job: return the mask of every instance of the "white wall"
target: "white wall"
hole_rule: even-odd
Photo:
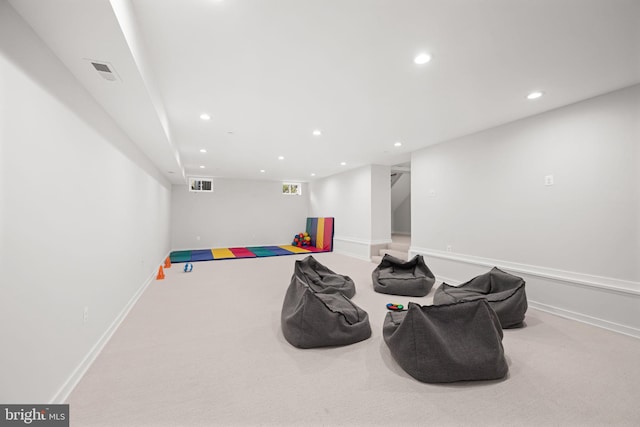
[[[393,212],[392,220],[392,229],[393,233],[401,234],[406,235],[411,235],[411,198],[409,194],[400,204]]]
[[[0,188],[2,236],[0,318],[0,401],[7,403],[46,403],[63,399],[131,303],[147,284],[169,250],[169,227],[170,187],[148,160],[129,140],[5,1],[0,1],[0,131],[1,169]],[[87,323],[83,322],[84,306],[89,308]]]
[[[385,166],[369,165],[314,181],[309,184],[310,194],[310,216],[335,216],[334,243],[334,251],[365,259],[370,259],[371,251],[375,245],[389,241],[385,236],[390,236],[390,217],[389,168]]]
[[[392,222],[392,231],[395,233],[411,235],[411,177],[410,173],[403,173],[400,176],[391,188],[391,200]]]
[[[640,85],[414,152],[412,158],[412,251],[430,256],[432,265],[441,267],[440,275],[452,281],[463,281],[491,264],[501,265],[531,277],[528,291],[531,301],[566,316],[574,313],[611,328],[618,324],[629,334],[640,330],[640,300],[640,228],[639,165],[640,147]],[[610,292],[616,293],[618,307],[603,307],[595,301],[611,297]],[[555,185],[544,186],[545,175],[553,175]],[[573,288],[560,297],[570,283]],[[561,278],[561,284],[550,282]]]
[[[282,195],[282,182],[249,180],[214,179],[214,193],[190,193],[187,186],[173,186],[171,211],[172,246],[173,250],[241,246],[289,244],[293,239],[294,234],[305,230],[309,209],[309,197],[307,184],[302,184],[302,196]]]
[[[328,216],[335,217],[335,225],[334,234],[341,237],[357,239],[369,239],[371,230],[370,208],[371,204],[371,177],[370,166],[365,166],[311,182],[309,186],[310,196],[310,215],[319,217]]]
[[[383,244],[391,241],[391,197],[390,174],[390,167],[381,165],[371,165],[371,240],[376,244]]]

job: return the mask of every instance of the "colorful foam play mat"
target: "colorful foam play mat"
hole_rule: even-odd
[[[329,252],[333,250],[334,217],[313,217],[307,218],[305,231],[295,235],[292,244],[269,246],[239,247],[233,247],[206,249],[183,250],[170,252],[170,262],[176,263],[206,261],[227,259],[252,258],[324,252]]]

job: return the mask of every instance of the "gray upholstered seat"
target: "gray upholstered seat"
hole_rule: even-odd
[[[381,262],[372,273],[372,279],[375,292],[388,294],[408,296],[424,296],[428,294],[435,282],[435,277],[424,261],[422,255],[417,255],[408,261],[401,260],[386,253]]]
[[[502,343],[503,333],[496,315],[484,298],[479,300],[438,306],[421,306],[411,302],[407,311],[395,312],[388,312],[383,325],[383,337],[393,357],[404,370],[419,381],[430,383],[441,383],[471,380],[488,380],[503,378],[508,371]]]
[[[487,273],[478,276],[459,286],[453,286],[443,283],[436,291],[434,295],[434,304],[449,304],[454,302],[469,301],[481,298],[486,299],[497,314],[501,324],[502,328],[512,328],[522,326],[526,311],[528,306],[525,289],[525,282],[522,278],[512,275],[495,267]]]
[[[345,345],[355,343],[371,337],[371,331],[368,314],[349,299],[338,287],[320,286],[314,282],[316,267],[309,276],[309,266],[308,258],[302,261],[296,261],[293,275],[284,299],[281,315],[281,326],[285,339],[295,347],[308,348]]]
[[[305,276],[310,287],[317,293],[333,293],[340,292],[348,298],[352,298],[356,293],[354,281],[348,276],[339,274],[334,272],[319,262],[312,256],[308,256],[299,262],[300,272]]]

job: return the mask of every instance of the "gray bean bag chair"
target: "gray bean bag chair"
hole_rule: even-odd
[[[454,302],[469,301],[483,298],[487,300],[498,316],[502,328],[513,328],[522,326],[528,306],[525,290],[525,282],[522,278],[512,275],[495,267],[489,272],[474,278],[467,282],[456,287],[443,283],[436,291],[434,295],[434,304],[449,304]]]
[[[371,336],[371,329],[368,314],[335,288],[317,286],[313,281],[305,272],[309,265],[303,261],[296,261],[293,275],[284,299],[281,315],[281,325],[284,337],[292,345],[299,348],[309,348],[346,345],[365,340]]]
[[[388,294],[419,297],[427,295],[435,282],[435,277],[424,261],[422,255],[417,255],[408,261],[401,260],[386,253],[378,266],[372,273],[372,279],[375,292]]]
[[[495,313],[484,299],[474,301],[436,306],[422,306],[411,302],[407,311],[388,312],[383,325],[383,337],[397,363],[410,375],[420,381],[430,383],[443,383],[473,380],[489,380],[503,378],[508,371],[502,343],[503,333]]]
[[[305,277],[310,287],[317,293],[335,293],[339,292],[343,294],[348,298],[352,298],[356,293],[354,281],[350,277],[336,273],[317,261],[313,256],[308,256],[299,262],[300,271]]]

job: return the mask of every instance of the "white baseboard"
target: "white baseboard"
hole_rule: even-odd
[[[333,248],[335,252],[361,259],[369,261],[371,260],[371,253],[372,247],[392,243],[391,239],[368,240],[364,239],[340,236],[338,237],[334,236],[334,243]]]
[[[102,350],[109,341],[146,289],[155,279],[157,272],[154,271],[133,295],[125,306],[107,329],[86,355],[52,399],[49,404],[61,404],[65,403],[71,393],[96,359]]]
[[[630,294],[640,296],[640,282],[635,282],[611,278],[561,270],[506,261],[461,254],[417,247],[410,247],[410,256],[417,254],[421,254],[426,257],[435,258],[439,258],[474,265],[486,267],[500,266],[513,272],[561,281],[578,285],[597,288],[599,289],[606,288],[612,291]]]
[[[531,307],[547,312],[635,337],[640,339],[640,317],[637,313],[640,309],[640,283],[636,282],[536,266],[417,247],[410,247],[410,256],[420,253],[439,280],[453,285],[457,285],[485,272],[494,266],[524,278],[527,284],[526,292]]]
[[[578,321],[595,326],[634,337],[636,338],[640,338],[640,329],[631,327],[624,325],[593,317],[583,314],[540,303],[535,301],[528,300],[528,304],[532,308],[569,319]]]
[[[347,256],[365,261],[371,261],[371,258],[369,257],[365,257],[359,254],[345,251],[339,250],[334,250],[334,252],[339,254]]]

